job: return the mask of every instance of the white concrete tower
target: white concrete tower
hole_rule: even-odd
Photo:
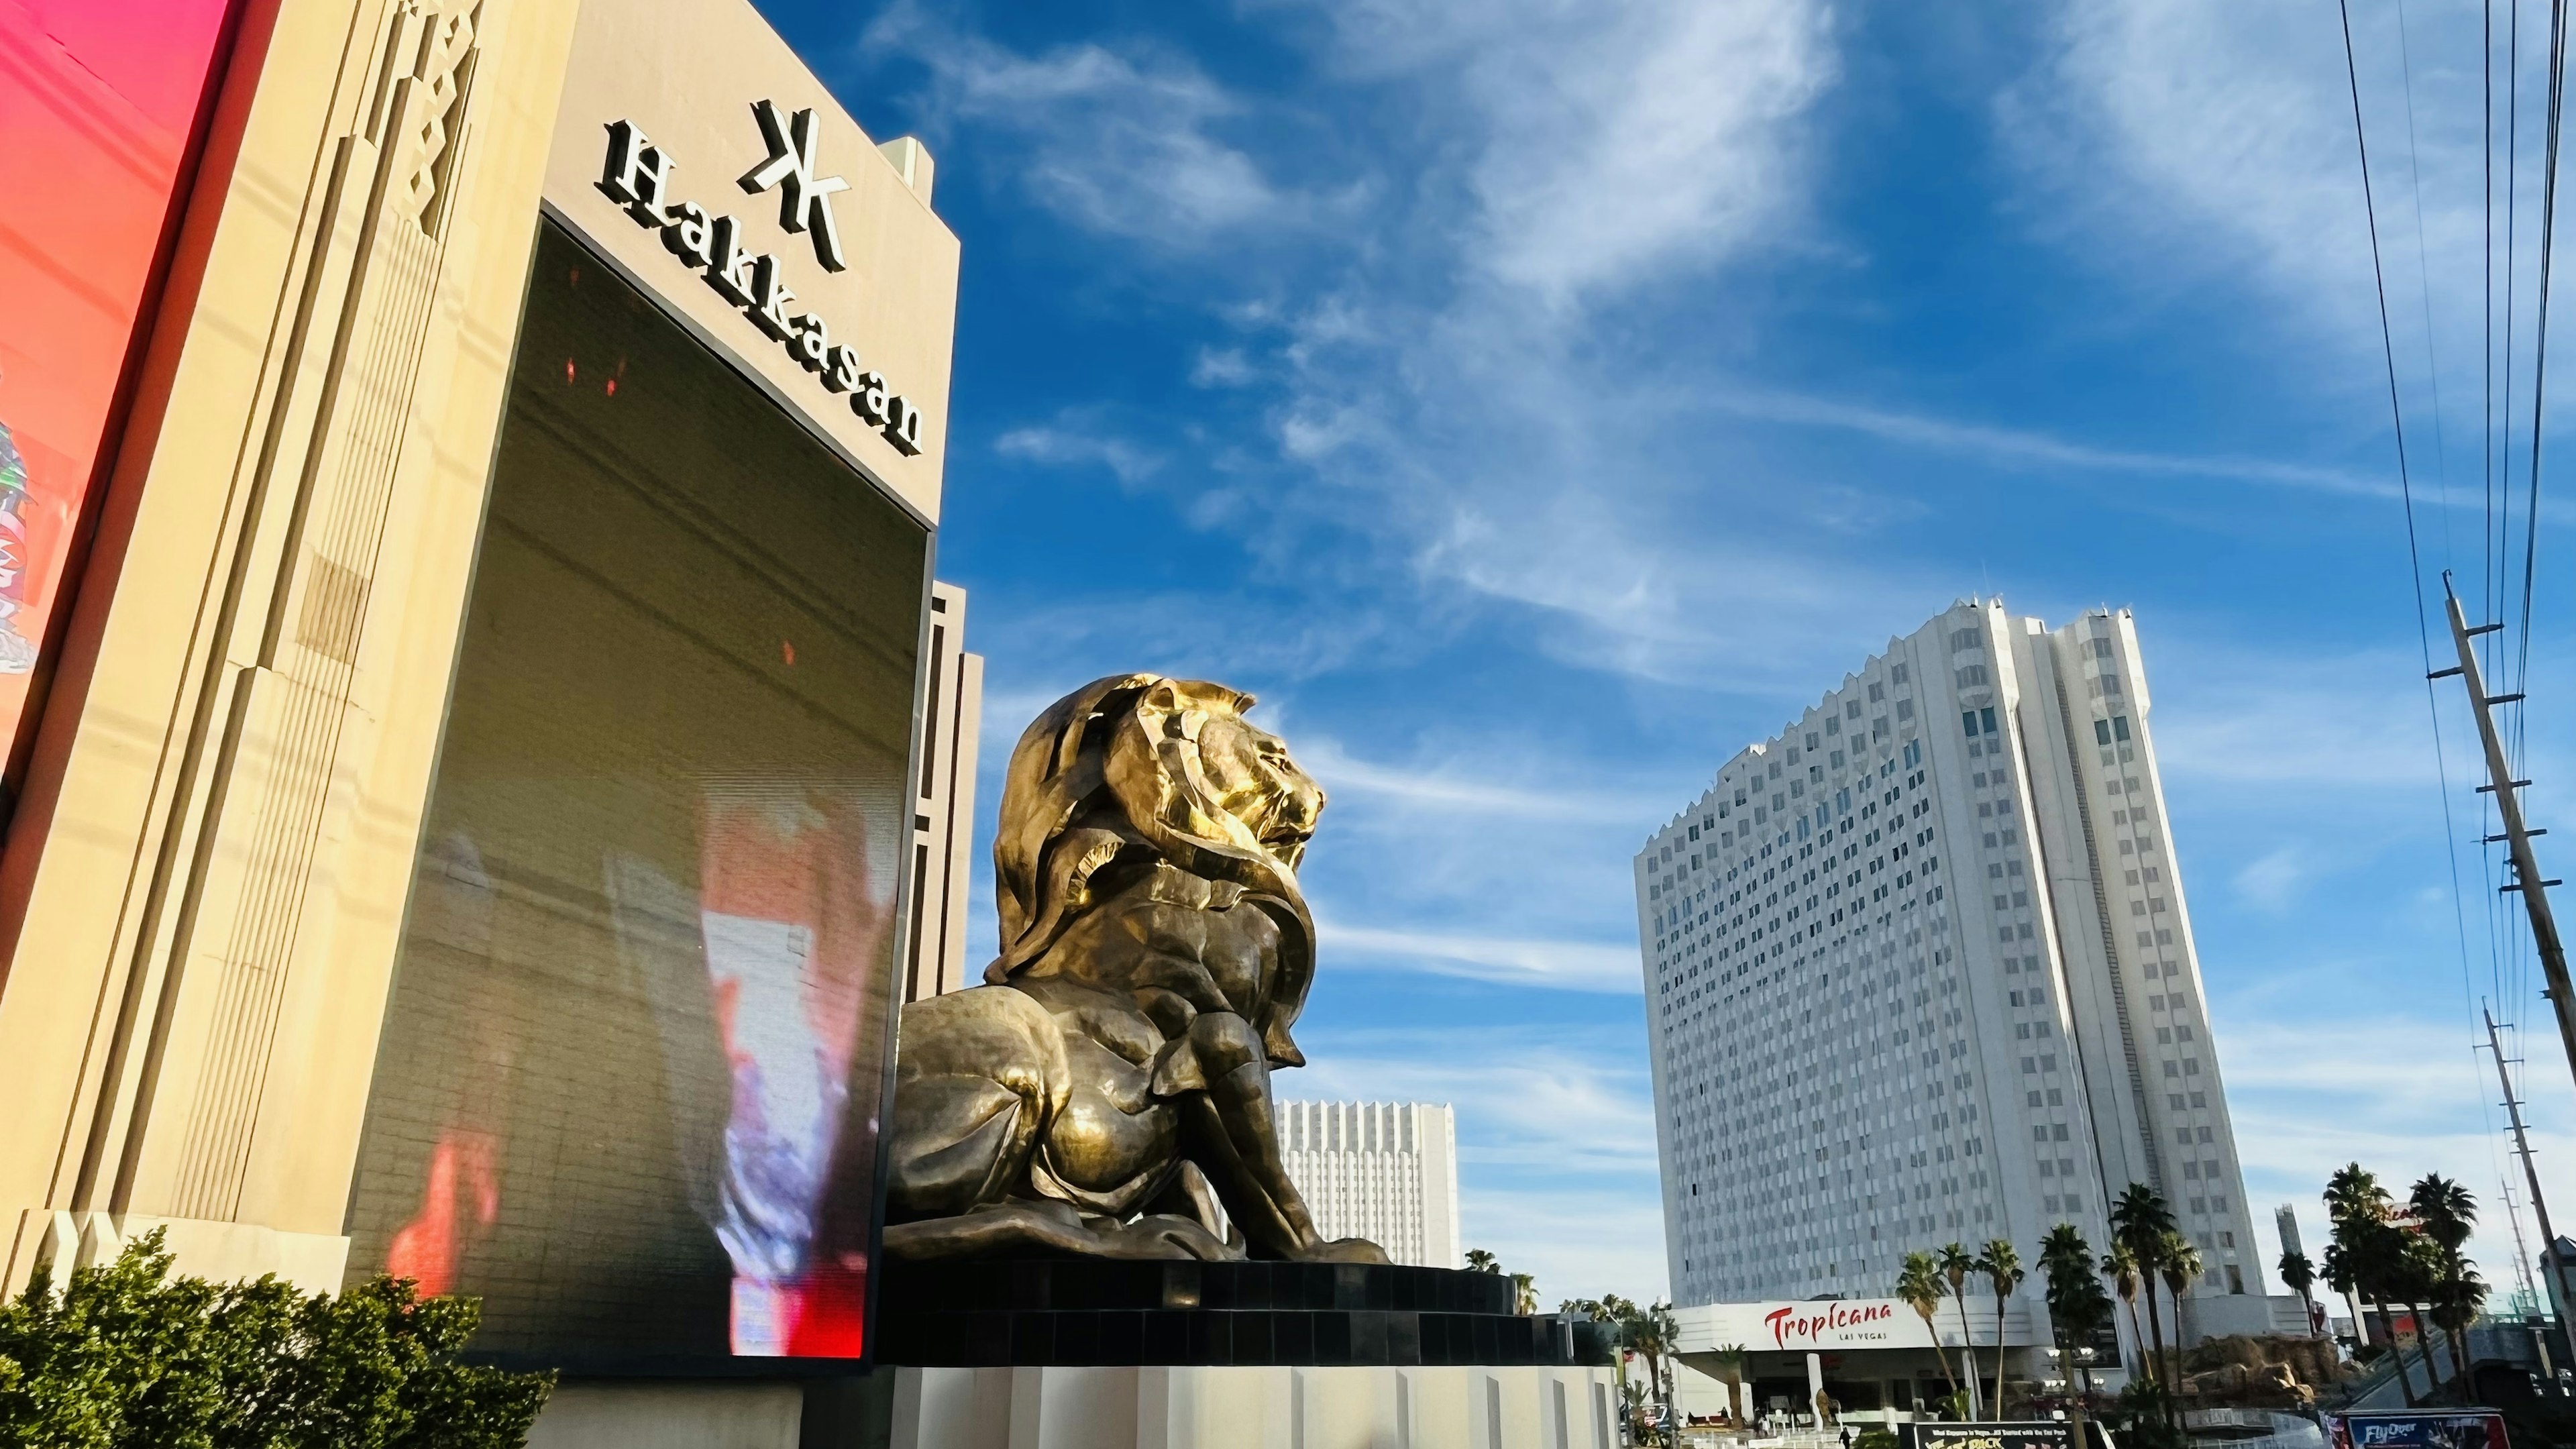
[[[1397,1264],[1461,1267],[1454,1113],[1446,1104],[1280,1101],[1278,1131],[1289,1175],[1304,1195],[1317,1229],[1327,1238],[1360,1237],[1378,1243]]]
[[[2206,1256],[2203,1298],[2247,1297],[2194,1313],[2201,1331],[2267,1325],[2258,1261],[2151,745],[2148,693],[2129,614],[2096,610],[2055,633],[1990,601],[1962,602],[1870,660],[1779,735],[1745,749],[1635,859],[1672,1278],[1677,1303],[1889,1293],[1905,1251],[2009,1237],[2032,1262],[2042,1234],[2062,1220],[2104,1245],[2108,1202],[2132,1181],[2157,1187]]]

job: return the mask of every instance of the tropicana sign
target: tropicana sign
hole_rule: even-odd
[[[1815,1304],[1787,1304],[1769,1311],[1763,1319],[1778,1349],[1841,1346],[1856,1343],[1887,1344],[1893,1336],[1884,1325],[1871,1333],[1871,1326],[1899,1322],[1893,1301],[1831,1301]]]

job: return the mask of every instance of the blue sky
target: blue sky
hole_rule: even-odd
[[[984,814],[1009,742],[1041,706],[1091,676],[1137,668],[1247,687],[1334,798],[1306,873],[1326,952],[1288,1094],[1451,1100],[1459,1110],[1467,1239],[1539,1274],[1542,1297],[1664,1290],[1629,856],[1729,755],[1957,596],[1985,592],[2055,621],[2103,601],[2137,609],[2180,855],[2255,1203],[2300,1202],[2314,1240],[2323,1174],[2353,1156],[2400,1179],[2438,1167],[2497,1197],[2491,1080],[2468,1048],[2474,994],[2545,1027],[2529,965],[2494,959],[2463,716],[2444,696],[2465,906],[2452,896],[2335,6],[2315,0],[2068,0],[2007,8],[1687,0],[1348,0],[861,8],[771,0],[764,7],[875,135],[919,134],[938,158],[938,205],[966,249],[940,572],[972,590],[971,643],[989,658]],[[2426,565],[2484,587],[2478,6],[2357,0],[2355,22]],[[2540,535],[2529,768],[2538,823],[2568,819],[2567,576],[2553,514]],[[2576,1093],[2542,1035],[2530,1084],[2563,1214],[2576,1224]],[[2521,233],[2529,256],[2540,22],[2527,35]],[[2500,1207],[2481,1253],[2509,1281]]]

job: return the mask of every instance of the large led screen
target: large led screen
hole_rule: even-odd
[[[59,614],[73,544],[112,432],[207,88],[224,33],[230,0],[0,0],[0,334],[0,754],[17,733],[52,623]]]
[[[383,1270],[484,1301],[478,1350],[569,1363],[739,1355],[860,1356],[877,1196],[878,1123],[889,1058],[897,892],[917,647],[929,558],[928,532],[635,290],[549,223],[537,251],[450,706],[368,1109],[351,1219],[353,1274]]]

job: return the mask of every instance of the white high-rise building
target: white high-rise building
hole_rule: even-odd
[[[1400,1265],[1461,1267],[1454,1112],[1442,1103],[1278,1102],[1278,1133],[1290,1176],[1304,1196],[1317,1229],[1327,1239],[1358,1237],[1378,1243]]]
[[[2205,1257],[2193,1330],[2267,1326],[2260,1268],[2151,741],[2149,696],[2130,614],[2097,610],[2056,631],[1988,600],[1960,603],[1868,662],[1779,735],[1735,754],[1707,792],[1657,834],[1635,860],[1672,1282],[1677,1303],[1890,1294],[1906,1251],[2007,1237],[2034,1263],[2042,1234],[2066,1220],[2104,1247],[2108,1202],[2133,1181],[2156,1187]]]

